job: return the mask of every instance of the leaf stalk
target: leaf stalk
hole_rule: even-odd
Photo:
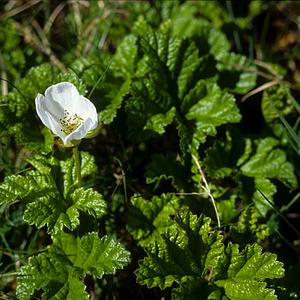
[[[77,182],[77,186],[80,187],[81,187],[82,178],[81,177],[81,165],[80,152],[78,148],[78,146],[77,146],[73,148],[73,157],[75,165],[75,171]]]

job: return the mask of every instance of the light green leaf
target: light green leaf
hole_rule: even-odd
[[[66,222],[57,222],[60,218],[60,214],[62,213],[64,209],[63,200],[58,197],[54,198],[48,196],[45,196],[34,199],[31,203],[29,203],[26,207],[24,214],[24,219],[28,224],[35,225],[39,228],[43,227],[43,226],[47,225],[50,232],[54,231],[58,231],[62,229],[64,224],[68,224],[70,230],[74,229],[71,224],[72,220],[68,219],[68,223],[64,220]],[[79,223],[73,220],[74,225]]]
[[[53,295],[59,292],[63,285],[68,279],[68,271],[66,261],[59,256],[54,254],[50,256],[46,254],[40,254],[40,255],[31,257],[28,262],[28,264],[22,267],[18,276],[17,281],[17,291],[16,291],[18,299],[23,300],[28,300],[33,293],[39,289],[43,289],[47,293]]]
[[[215,84],[207,84],[204,97],[191,107],[189,111],[186,115],[187,120],[195,120],[196,124],[195,123],[196,129],[194,135],[196,145],[202,142],[204,142],[207,135],[216,135],[216,127],[228,123],[235,123],[240,121],[241,117],[238,109],[235,104],[235,100],[233,96],[229,94],[224,92]],[[195,88],[199,87],[197,85]]]
[[[221,87],[226,88],[230,91],[236,93],[241,94],[245,94],[256,86],[256,77],[257,72],[254,63],[245,56],[239,54],[229,53],[223,53],[218,57],[218,61],[217,68],[219,72],[218,76],[219,76],[218,82]]]
[[[24,216],[24,220],[30,224],[35,225],[40,228],[46,225],[50,234],[56,234],[66,227],[70,230],[74,230],[79,224],[79,210],[84,212],[96,218],[100,218],[106,212],[106,203],[100,194],[90,189],[76,189],[76,180],[74,162],[72,158],[59,162],[53,158],[48,159],[40,155],[29,160],[39,171],[30,171],[24,176],[19,175],[17,176],[13,175],[6,178],[0,186],[0,204],[11,203],[15,201],[23,201],[26,205]],[[81,159],[81,173],[83,178],[92,174],[96,169],[94,157],[87,153],[82,152]],[[52,176],[56,174],[56,179]],[[62,191],[65,191],[64,196]]]
[[[130,77],[128,77],[121,86],[117,89],[113,91],[109,95],[111,99],[111,101],[99,114],[99,119],[101,123],[105,124],[109,124],[113,121],[117,114],[117,110],[120,108],[124,97],[128,92],[130,87],[131,81]]]
[[[70,208],[74,207],[73,206],[82,211],[87,213],[95,218],[99,218],[106,213],[106,210],[107,206],[105,201],[101,195],[97,192],[90,189],[78,188],[71,194],[71,198],[75,204]]]
[[[287,161],[286,154],[283,150],[276,148],[279,144],[277,140],[273,138],[269,137],[264,139],[258,140],[256,154],[251,157],[249,161],[244,164],[241,168],[241,171],[247,176],[256,177],[275,178],[281,181],[289,187],[294,188],[297,186],[297,180],[294,173],[294,169],[292,164]]]
[[[89,295],[88,294],[85,290],[86,286],[85,288],[85,284],[72,274],[69,274],[67,281],[65,283],[59,291],[55,292],[54,296],[48,292],[48,291],[44,293],[43,298],[43,299],[52,300],[59,300],[63,299],[70,300],[79,299],[86,300],[90,299]]]
[[[279,112],[283,117],[293,111],[293,105],[292,100],[291,102],[292,97],[289,90],[287,86],[283,85],[272,87],[264,91],[262,100],[261,105],[263,115],[266,122],[270,123],[280,116],[278,114]]]
[[[0,186],[0,204],[10,203],[16,201],[23,201],[28,202],[32,201],[32,199],[44,196],[46,194],[51,197],[55,197],[57,192],[55,185],[51,176],[44,176],[39,173],[35,171],[31,171],[26,175],[28,176],[14,175],[6,177],[4,181]]]
[[[128,251],[123,248],[123,246],[112,238],[107,236],[99,238],[96,233],[90,233],[79,239],[71,235],[61,234],[56,241],[70,261],[74,267],[81,269],[84,274],[91,274],[99,279],[105,274],[110,274],[115,273],[116,269],[122,268],[130,262],[130,255]]]
[[[169,227],[173,225],[170,219],[170,215],[174,215],[176,210],[179,206],[179,202],[178,198],[174,195],[170,194],[164,194],[159,197],[155,196],[150,200],[143,199],[142,197],[137,195],[132,197],[131,200],[132,206],[129,211],[129,218],[127,226],[127,229],[129,232],[140,245],[146,245],[153,241],[160,236],[161,233],[166,232]]]
[[[239,279],[237,280],[229,279],[227,280],[221,280],[216,282],[217,286],[224,288],[227,297],[232,300],[278,300],[273,289],[266,289],[266,282],[252,281],[248,279]]]
[[[277,256],[274,254],[266,252],[262,254],[262,247],[257,244],[248,245],[240,254],[238,250],[238,245],[229,244],[229,250],[231,257],[231,263],[228,270],[228,278],[236,278],[258,280],[263,280],[267,278],[271,279],[284,277],[283,263],[277,261]]]
[[[90,189],[78,188],[70,195],[71,201],[67,201],[57,196],[55,198],[47,196],[37,198],[27,205],[24,215],[24,219],[27,223],[36,225],[39,229],[40,228],[47,224],[50,233],[56,234],[62,230],[64,226],[73,231],[79,224],[79,210],[84,212],[96,218],[100,218],[106,211],[106,203],[100,194]]]
[[[151,130],[160,134],[164,133],[165,131],[165,127],[171,123],[172,123],[173,120],[176,114],[176,110],[173,106],[169,111],[166,112],[166,114],[161,114],[163,113],[156,114],[150,117],[147,122],[143,129],[148,130],[146,129]]]
[[[255,186],[256,190],[253,195],[253,203],[254,201],[256,207],[262,216],[266,216],[267,213],[270,209],[273,202],[273,197],[277,191],[276,187],[269,179],[261,177],[256,177],[255,180]],[[268,202],[265,198],[266,197],[268,198],[271,203]],[[265,196],[265,197],[261,194],[262,192]]]
[[[276,254],[266,253],[262,253],[262,249],[258,244],[249,245],[239,254],[238,245],[229,244],[227,250],[227,254],[230,260],[230,264],[227,273],[228,278],[219,280],[215,282],[217,286],[222,287],[225,289],[226,296],[232,299],[250,300],[261,299],[277,299],[273,289],[266,288],[266,283],[262,281],[268,278],[272,279],[276,278],[280,278],[284,276],[283,264],[277,261]]]
[[[136,44],[137,39],[133,34],[132,36],[131,34],[126,36],[118,47],[116,53],[113,58],[111,65],[111,69],[116,77],[121,77],[125,79],[130,77],[130,76],[134,74],[135,70],[135,61],[137,53],[137,49]]]

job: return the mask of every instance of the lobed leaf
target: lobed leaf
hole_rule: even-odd
[[[267,137],[267,138],[259,140],[257,144],[257,149],[255,155],[252,156],[249,161],[244,164],[241,168],[241,170],[245,175],[254,177],[277,178],[289,187],[294,188],[297,186],[297,180],[294,174],[294,169],[291,163],[288,162],[284,151],[280,149],[276,149],[275,147],[278,146],[278,141],[271,137]]]
[[[129,218],[127,226],[127,229],[129,232],[140,245],[146,245],[158,238],[159,238],[160,234],[167,231],[172,224],[170,220],[170,215],[174,215],[176,210],[179,206],[179,202],[178,198],[174,195],[170,194],[164,194],[159,197],[154,196],[151,200],[147,200],[138,195],[136,195],[131,198],[131,202],[132,206],[129,211]]]
[[[34,292],[39,290],[43,290],[43,299],[78,299],[89,299],[82,281],[88,273],[100,279],[104,274],[110,274],[129,263],[129,252],[124,249],[118,242],[108,237],[99,238],[96,233],[91,233],[86,235],[81,238],[77,238],[69,234],[61,232],[54,240],[52,245],[48,247],[47,251],[29,259],[28,264],[22,267],[18,276],[17,295],[20,300],[24,299],[29,299]]]
[[[146,166],[146,172],[145,174],[147,183],[159,182],[162,180],[171,180],[173,186],[177,188],[178,191],[184,191],[186,187],[186,170],[180,161],[176,160],[176,156],[171,153],[165,155],[161,154],[153,154],[151,163]]]
[[[41,228],[46,225],[50,234],[56,234],[66,227],[70,230],[74,230],[79,224],[79,210],[95,218],[100,218],[106,211],[106,204],[102,196],[92,189],[76,188],[76,180],[74,163],[72,158],[59,162],[53,158],[48,159],[39,154],[37,156],[28,160],[32,165],[36,167],[37,171],[30,171],[24,176],[19,175],[17,176],[13,175],[6,178],[0,186],[0,204],[11,203],[15,201],[21,201],[25,202],[26,206],[24,214],[24,220],[28,223]],[[83,152],[81,158],[81,174],[83,178],[95,172],[96,166],[94,161],[94,157],[87,153]],[[59,182],[62,176],[64,182]]]
[[[202,216],[198,217],[183,209],[175,217],[174,224],[167,232],[162,234],[160,239],[156,238],[154,242],[144,245],[147,255],[139,264],[139,268],[136,272],[138,282],[146,284],[150,287],[158,286],[162,289],[169,287],[175,282],[179,284],[179,288],[173,290],[174,299],[184,299],[184,295],[190,295],[191,299],[199,299],[199,297],[206,299],[222,299],[226,296],[230,299],[277,299],[274,289],[267,288],[266,279],[281,278],[284,274],[283,264],[278,262],[275,254],[267,253],[262,253],[262,249],[258,244],[248,245],[243,251],[239,252],[238,245],[229,243],[227,247],[223,245],[221,233],[212,230],[209,219]]]

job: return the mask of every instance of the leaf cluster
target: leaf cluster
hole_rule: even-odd
[[[173,286],[172,299],[200,299],[277,299],[272,288],[267,287],[266,279],[280,278],[284,275],[283,264],[276,260],[276,255],[268,253],[262,253],[262,248],[256,244],[248,245],[240,253],[238,244],[229,243],[226,247],[219,232],[210,228],[210,219],[203,216],[197,217],[187,210],[182,208],[174,214],[174,219],[169,221],[171,224],[160,237],[156,236],[143,245],[147,255],[140,263],[137,272],[137,280],[142,284],[152,287],[158,286],[162,289]],[[148,210],[144,209],[145,216]],[[157,211],[152,209],[153,213]]]

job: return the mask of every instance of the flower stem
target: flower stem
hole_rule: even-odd
[[[80,187],[81,185],[81,168],[80,151],[78,150],[78,146],[77,146],[73,148],[73,157],[75,164],[75,171],[77,182],[77,186]]]

